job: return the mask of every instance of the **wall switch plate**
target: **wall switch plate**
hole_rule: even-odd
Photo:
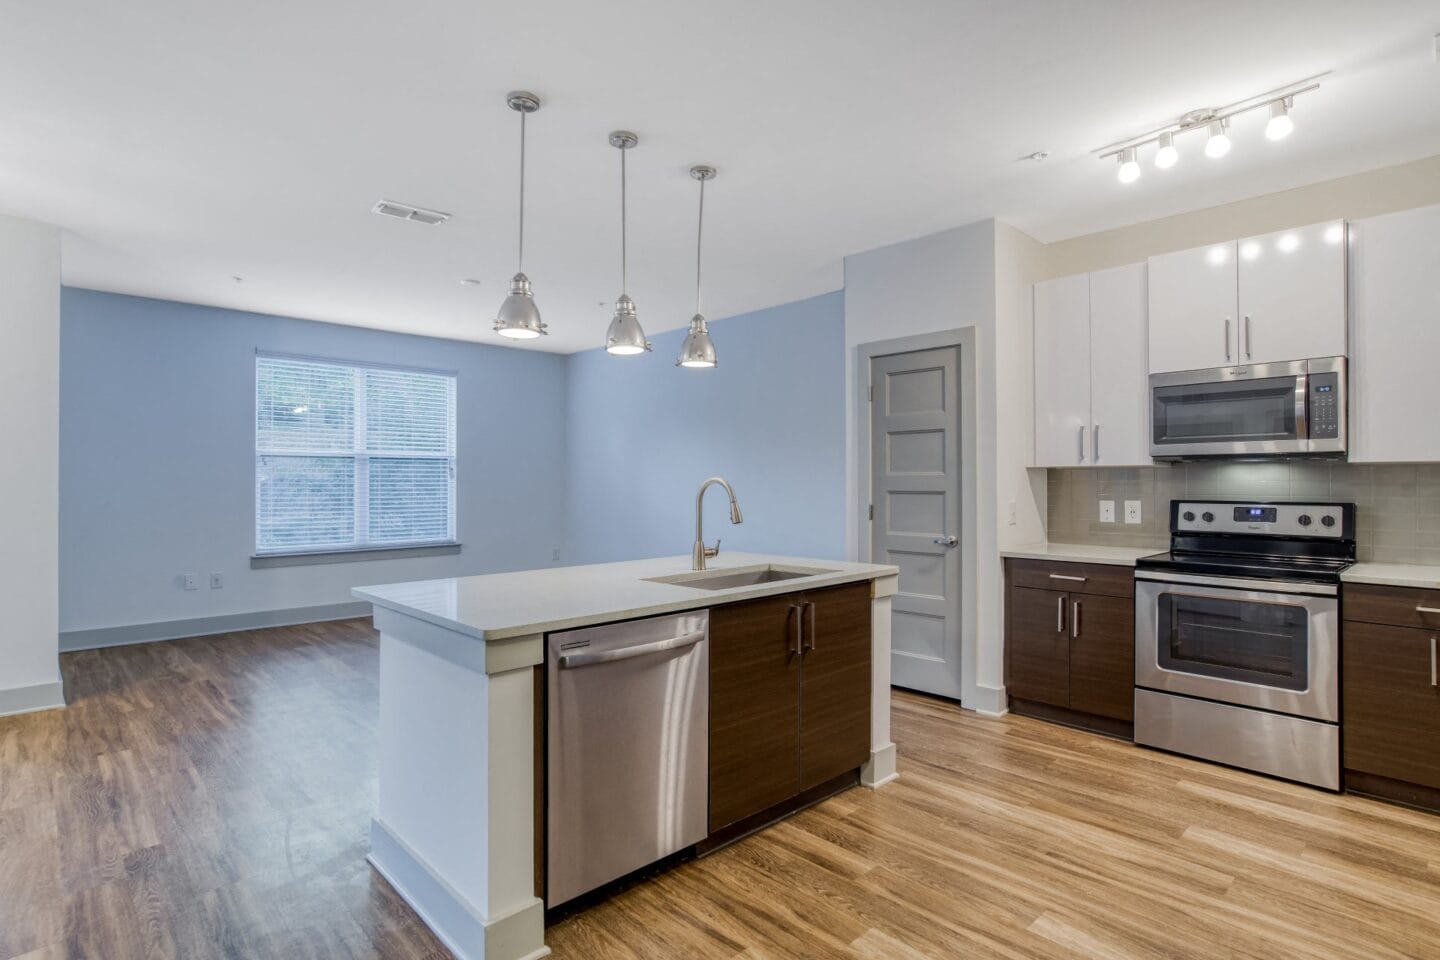
[[[211,572],[209,581],[211,589],[222,589],[224,585],[224,580],[222,572]]]
[[[1125,510],[1124,521],[1127,524],[1140,524],[1142,521],[1142,502],[1138,500],[1125,500],[1124,505]]]
[[[180,578],[183,589],[189,591],[198,590],[198,578],[196,573],[183,573]]]
[[[1099,518],[1101,523],[1115,523],[1115,501],[1111,500],[1099,500]]]

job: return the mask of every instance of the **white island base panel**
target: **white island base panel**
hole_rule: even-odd
[[[544,661],[543,632],[481,640],[472,624],[464,632],[436,623],[432,613],[411,616],[394,605],[375,605],[375,624],[380,633],[379,806],[371,827],[370,862],[459,960],[528,960],[550,954],[544,943],[544,904],[534,893],[535,858],[535,667]],[[894,567],[825,563],[825,567],[846,567],[851,579],[872,581],[872,662],[871,753],[862,771],[862,783],[874,789],[896,778],[896,753],[890,738],[890,605],[898,583]],[[792,589],[813,586],[802,579]],[[621,620],[645,611],[628,610]],[[715,596],[717,604],[733,598]]]

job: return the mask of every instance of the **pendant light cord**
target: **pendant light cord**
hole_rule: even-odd
[[[621,188],[622,210],[622,295],[628,294],[627,230],[626,213],[626,149],[622,146],[620,150],[621,160]]]
[[[702,263],[701,252],[703,236],[704,199],[705,187],[705,180],[701,178],[700,183],[699,208],[697,223],[696,281],[696,314],[701,315],[702,269]]]
[[[526,111],[521,109],[520,165],[519,190],[519,232],[517,267],[517,273],[523,273],[525,206],[525,177],[526,143]]]

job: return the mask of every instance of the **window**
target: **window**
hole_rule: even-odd
[[[256,361],[256,555],[317,553],[454,543],[455,537],[455,375],[260,355]]]

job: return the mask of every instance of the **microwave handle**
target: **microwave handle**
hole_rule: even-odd
[[[1308,405],[1309,401],[1308,380],[1308,374],[1301,373],[1295,377],[1295,405],[1296,439],[1309,439],[1308,422]]]

